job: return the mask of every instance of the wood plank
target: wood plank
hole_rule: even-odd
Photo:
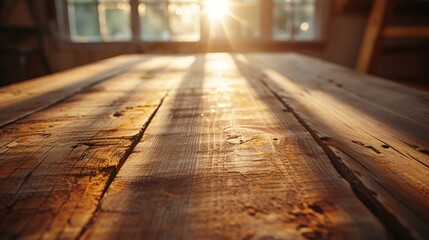
[[[385,28],[384,28],[382,33],[383,37],[390,38],[429,38],[429,26],[389,26]]]
[[[429,116],[429,111],[428,107],[429,100],[427,91],[420,91],[397,83],[392,81],[369,75],[360,73],[345,67],[315,58],[297,54],[290,53],[288,54],[258,54],[258,58],[266,63],[271,62],[270,67],[276,64],[278,68],[288,67],[287,76],[300,76],[304,74],[308,76],[306,79],[299,79],[298,83],[316,89],[319,87],[333,89],[360,99],[360,101],[366,101],[370,105],[376,105],[385,111],[389,111],[394,116],[398,118],[394,122],[401,118],[414,121],[416,124],[427,125],[427,119]],[[395,127],[401,128],[398,123]],[[366,110],[364,106],[361,110]]]
[[[367,24],[361,47],[357,61],[356,70],[366,73],[369,72],[376,52],[379,39],[384,23],[385,17],[388,7],[390,0],[374,0],[370,15]]]
[[[1,141],[0,152],[0,235],[4,238],[29,238],[36,239],[77,238],[97,207],[99,201],[120,167],[141,137],[145,128],[171,87],[181,79],[194,58],[184,56],[175,58],[165,57],[154,58],[128,69],[125,73],[93,86],[49,108],[0,129]]]
[[[11,85],[4,87],[0,89],[0,127],[24,117],[54,104],[62,100],[91,85],[120,73],[132,66],[149,58],[141,55],[123,55],[117,57],[61,72]]]
[[[429,234],[429,150],[429,128],[427,120],[429,115],[429,94],[370,76],[355,73],[348,69],[300,55],[249,54],[247,62],[261,79],[284,103],[289,105],[328,148],[331,158],[347,179],[352,182],[358,194],[365,202],[384,222],[395,235],[405,238],[425,239]]]
[[[351,239],[385,239],[386,234],[381,224],[363,205],[352,192],[350,185],[339,176],[324,151],[290,111],[257,79],[243,67],[237,68],[232,58],[225,54],[209,54],[199,57],[199,62],[175,90],[169,94],[145,132],[144,136],[119,172],[103,199],[100,207],[81,237],[85,239],[145,238],[150,239]]]

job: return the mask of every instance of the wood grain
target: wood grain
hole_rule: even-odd
[[[429,94],[319,60],[295,54],[217,54],[150,56],[124,56],[68,72],[42,78],[0,89],[0,235],[2,239],[115,239],[387,239],[425,239],[429,234],[429,124]],[[63,77],[65,82],[53,81]]]
[[[86,239],[137,239],[141,238],[152,239],[383,239],[387,237],[384,228],[354,195],[350,186],[336,171],[322,148],[289,110],[241,63],[237,67],[233,58],[225,54],[207,54],[198,57],[196,63],[180,84],[169,94],[146,130],[142,139],[116,176],[82,237]]]
[[[130,64],[125,73],[83,90],[71,97],[47,109],[40,111],[0,129],[0,236],[4,239],[28,238],[35,239],[72,239],[77,238],[97,207],[101,198],[117,171],[140,139],[145,128],[166,94],[183,76],[192,62],[194,57],[174,57],[156,57],[137,65]],[[136,58],[130,57],[117,62],[118,66]],[[83,80],[75,86],[86,86],[91,80]],[[51,83],[40,80],[46,87]]]
[[[429,128],[428,124],[429,110],[429,93],[407,88],[378,78],[356,73],[348,69],[307,57],[293,54],[280,55],[272,54],[249,54],[247,59],[243,60],[266,85],[285,103],[289,105],[295,112],[330,149],[331,157],[346,178],[353,183],[358,194],[394,234],[401,238],[412,238],[425,239],[429,234],[429,156]]]
[[[117,57],[65,71],[16,84],[13,84],[0,89],[0,126],[3,126],[16,120],[50,106],[64,99],[93,84],[120,73],[133,65],[143,61],[149,57],[139,55],[125,55]]]

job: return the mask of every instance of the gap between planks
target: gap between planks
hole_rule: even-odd
[[[93,214],[99,210],[101,206],[101,202],[103,199],[105,194],[116,177],[117,173],[119,172],[123,165],[127,160],[134,150],[137,145],[142,139],[146,130],[149,126],[158,111],[163,104],[163,103],[165,99],[168,95],[171,90],[171,89],[167,91],[167,92],[162,98],[154,111],[150,116],[146,123],[144,124],[139,132],[139,134],[135,136],[130,147],[128,148],[123,156],[120,160],[115,170],[111,173],[107,182],[100,196],[100,199],[98,200],[98,204],[96,208],[93,213]],[[87,228],[93,224],[93,215],[90,220],[88,222],[81,230],[77,238],[77,239],[81,239],[83,234],[87,229]]]
[[[348,166],[338,158],[334,152],[323,142],[317,134],[296,111],[274,91],[267,85],[265,81],[261,81],[279,100],[296,118],[307,130],[324,151],[337,171],[351,186],[356,195],[368,209],[372,211],[389,231],[394,234],[391,235],[401,239],[413,239],[408,228],[404,226],[397,220],[395,216],[385,209],[383,205],[378,201],[374,200],[372,196],[373,192],[369,189],[365,187]]]
[[[62,117],[71,115],[64,114],[62,108],[66,109],[72,113],[77,114],[78,118],[74,125],[78,126],[82,121],[78,116],[87,117],[83,121],[89,129],[82,129],[82,125],[79,130],[84,132],[84,136],[76,137],[77,145],[81,144],[91,150],[93,145],[101,147],[100,151],[103,151],[103,143],[108,143],[125,144],[121,141],[119,142],[114,137],[124,138],[123,141],[128,142],[128,136],[130,144],[126,143],[126,148],[118,149],[112,148],[108,154],[115,154],[120,153],[120,155],[112,155],[101,164],[102,170],[98,165],[95,173],[88,172],[95,166],[91,166],[87,172],[85,169],[85,174],[89,174],[89,176],[108,175],[107,179],[99,184],[100,192],[101,196],[111,175],[115,170],[116,165],[112,166],[118,160],[120,166],[126,159],[126,154],[133,152],[128,148],[133,147],[133,142],[138,142],[137,138],[142,134],[141,129],[146,127],[145,121],[150,118],[145,113],[153,115],[153,110],[159,108],[160,101],[168,92],[172,85],[180,79],[181,72],[186,71],[188,65],[191,63],[192,57],[184,58],[180,58],[180,64],[172,64],[172,58],[166,57],[160,57],[152,61],[143,63],[135,68],[130,68],[127,73],[117,78],[110,78],[109,81],[99,82],[100,85],[93,86],[86,91],[82,91],[86,94],[76,94],[69,100],[62,103],[58,104],[53,107],[32,115],[27,119],[23,119],[18,123],[2,128],[6,137],[9,132],[9,138],[13,137],[14,131],[7,131],[4,129],[11,128],[16,125],[18,132],[25,130],[20,128],[26,125],[32,126],[32,121],[40,121],[49,116],[55,120]],[[50,165],[48,168],[42,172],[38,169],[37,176],[57,177],[61,177],[62,174],[54,173],[53,175]],[[39,234],[40,231],[44,231],[39,224],[36,220],[31,234]],[[89,107],[97,107],[103,110],[101,113],[94,113],[85,108],[90,101]],[[67,172],[63,175],[73,178],[83,176],[84,173],[78,174]],[[124,132],[113,132],[103,135],[103,131],[107,131],[112,128],[119,130],[124,130]],[[12,232],[18,236],[21,232],[16,233],[9,229],[5,229],[3,224],[1,232]],[[102,117],[105,122],[96,121],[99,123],[94,125],[94,117]],[[62,131],[66,133],[70,130],[71,126],[62,126]],[[63,139],[62,145],[70,144],[67,134],[65,134],[66,140]],[[19,222],[20,217],[25,218],[32,218],[32,215],[17,216],[16,222]],[[152,94],[146,96],[138,93],[142,91],[151,91]],[[90,132],[91,138],[82,142],[86,135],[85,131]],[[25,142],[13,147],[19,154],[20,145],[25,146]],[[36,182],[31,191],[40,191]],[[55,162],[59,163],[61,155],[57,155]],[[56,221],[56,215],[53,215],[51,221],[46,220],[47,222]],[[45,231],[48,232],[54,232],[58,230],[52,228]],[[133,115],[132,108],[135,108],[138,116]],[[24,232],[22,237],[29,237],[28,232]],[[95,158],[90,164],[97,164],[97,158]],[[68,204],[76,200],[67,200],[68,201],[61,204]],[[26,177],[22,184],[27,184],[28,177]],[[64,146],[55,146],[58,148],[66,150]],[[86,158],[84,151],[80,157]],[[96,198],[91,200],[97,200],[99,196],[89,196]],[[81,159],[77,159],[73,162],[82,162]],[[3,188],[1,194],[7,195]],[[67,215],[61,211],[57,214]],[[47,144],[39,139],[39,143]],[[109,107],[110,102],[112,102],[113,107]],[[32,176],[33,169],[30,174],[25,176]],[[91,188],[88,183],[85,188]],[[74,189],[69,189],[69,193],[74,191]],[[34,214],[39,214],[37,208]],[[117,112],[110,112],[113,111],[122,111],[125,113]],[[66,163],[63,168],[68,168]],[[37,152],[35,157],[41,154]],[[40,162],[46,162],[44,158]],[[124,158],[122,153],[126,153]],[[73,234],[68,234],[68,238]],[[48,132],[53,131],[49,128]],[[88,210],[89,214],[93,211]],[[3,160],[12,160],[7,158]],[[95,155],[96,151],[91,154]],[[13,224],[10,220],[9,224]],[[130,132],[133,135],[129,136]],[[103,159],[103,156],[98,157]],[[57,168],[53,167],[54,171]],[[2,180],[5,180],[3,175]],[[129,92],[130,89],[134,91]],[[15,194],[18,196],[19,192]],[[73,223],[67,222],[71,225]],[[63,233],[61,229],[60,234]]]

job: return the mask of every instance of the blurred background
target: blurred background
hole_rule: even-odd
[[[157,53],[175,53],[230,52],[297,52],[316,57],[406,84],[421,89],[429,89],[429,0],[0,0],[0,51],[1,55],[0,70],[0,85],[5,85],[63,70],[121,54],[134,53],[144,54]],[[363,60],[365,63],[363,68],[358,66]]]

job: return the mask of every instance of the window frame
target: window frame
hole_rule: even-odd
[[[328,14],[330,7],[329,1],[321,0],[316,1],[315,19],[321,23],[317,29],[319,38],[314,40],[297,40],[293,39],[285,40],[277,40],[273,38],[273,8],[275,4],[274,0],[259,0],[260,12],[260,35],[256,38],[236,38],[237,43],[232,43],[227,39],[209,39],[209,26],[210,24],[201,7],[200,16],[200,40],[190,42],[182,41],[145,41],[140,38],[140,21],[138,9],[140,2],[139,0],[130,0],[130,19],[132,35],[131,40],[123,41],[113,41],[109,42],[105,41],[93,42],[73,42],[71,36],[67,0],[55,0],[55,4],[57,15],[57,36],[60,48],[71,48],[77,50],[86,50],[91,49],[105,51],[109,50],[131,52],[188,52],[221,51],[246,51],[247,48],[253,51],[257,51],[287,49],[304,46],[312,48],[319,48],[325,44],[328,36],[327,32]]]

